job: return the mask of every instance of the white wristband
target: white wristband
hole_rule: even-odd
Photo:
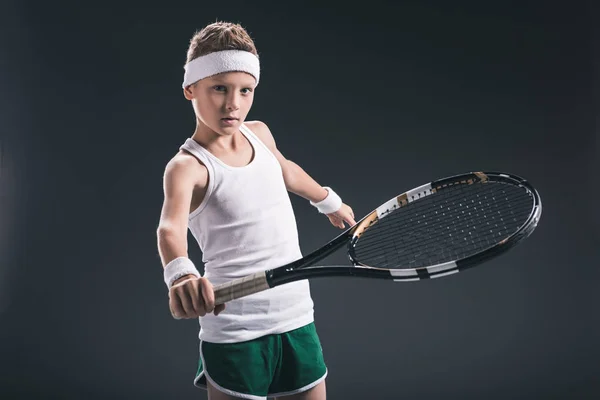
[[[319,202],[315,203],[311,201],[310,204],[318,209],[319,213],[328,214],[338,211],[342,205],[342,201],[340,197],[329,187],[324,187],[328,192],[327,197],[323,200]]]
[[[193,263],[189,258],[185,257],[178,257],[167,264],[164,269],[164,281],[168,288],[171,288],[173,282],[182,277],[188,275],[194,275],[199,278],[200,274],[195,267]]]

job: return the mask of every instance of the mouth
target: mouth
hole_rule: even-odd
[[[221,118],[221,120],[226,121],[237,121],[238,119],[239,118],[228,117],[224,117],[226,118]]]

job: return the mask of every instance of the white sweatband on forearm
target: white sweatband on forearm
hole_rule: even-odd
[[[167,264],[164,269],[164,280],[166,285],[170,289],[174,281],[184,276],[189,275],[194,275],[199,278],[200,274],[190,259],[186,257],[178,257]]]
[[[258,85],[260,73],[260,63],[258,57],[250,52],[239,50],[225,50],[221,51],[213,52],[195,59],[186,64],[184,68],[185,71],[182,86],[184,88],[202,79],[224,72],[245,72],[253,76],[256,81],[256,85]]]
[[[329,187],[324,187],[328,192],[327,197],[323,200],[319,202],[315,203],[311,201],[310,204],[318,209],[319,213],[328,214],[338,211],[342,205],[342,201],[340,197]]]

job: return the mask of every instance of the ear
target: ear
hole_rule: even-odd
[[[191,86],[186,86],[183,90],[184,97],[188,100],[192,100],[194,97],[193,93],[192,93],[191,89],[193,85],[189,85]]]

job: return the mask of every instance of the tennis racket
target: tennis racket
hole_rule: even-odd
[[[529,236],[537,225],[541,215],[541,199],[536,190],[523,178],[505,173],[491,172],[473,172],[446,178],[423,185],[399,195],[382,204],[340,235],[325,245],[302,258],[289,264],[230,281],[214,287],[216,304],[222,304],[235,299],[295,281],[320,277],[343,276],[386,279],[402,282],[447,276],[480,264],[505,252]],[[346,245],[350,265],[336,266],[315,266],[316,263]]]

